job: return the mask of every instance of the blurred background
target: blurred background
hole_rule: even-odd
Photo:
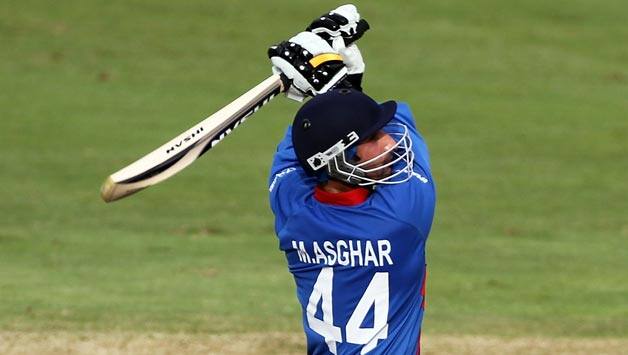
[[[210,152],[175,178],[109,206],[99,199],[99,187],[106,176],[142,156],[228,103],[270,74],[266,47],[292,36],[319,15],[344,3],[336,1],[147,1],[133,0],[85,1],[3,0],[0,4],[0,351],[19,351],[38,342],[31,337],[57,333],[80,342],[77,333],[107,341],[103,334],[184,334],[178,350],[223,351],[231,338],[263,353],[304,352],[300,313],[293,282],[277,244],[267,200],[267,175],[274,148],[300,105],[278,97]],[[610,354],[628,344],[628,2],[617,0],[500,1],[496,0],[353,1],[372,28],[359,43],[366,62],[364,90],[379,101],[391,99],[408,102],[430,147],[438,194],[437,214],[428,246],[428,292],[423,341],[432,353],[462,353],[454,341],[485,339],[536,339],[564,339],[547,353],[558,353],[573,342],[589,339]]]

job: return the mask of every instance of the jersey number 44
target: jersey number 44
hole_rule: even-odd
[[[379,339],[387,339],[388,331],[389,287],[388,272],[376,272],[362,296],[347,323],[345,329],[346,342],[354,344],[364,345],[360,354],[365,354],[375,348]],[[334,325],[333,312],[333,267],[324,267],[318,276],[309,299],[307,309],[307,321],[310,328],[323,337],[331,353],[337,354],[337,343],[343,341],[341,328]],[[368,313],[373,307],[373,327],[361,327]],[[320,302],[323,320],[315,317]]]

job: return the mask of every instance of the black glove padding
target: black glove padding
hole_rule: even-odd
[[[269,48],[268,55],[273,65],[273,72],[282,74],[284,82],[291,84],[286,89],[286,93],[289,98],[301,101],[307,96],[313,96],[328,91],[334,87],[346,77],[347,71],[341,57],[328,43],[318,36],[309,32],[301,32],[288,41],[284,41]]]

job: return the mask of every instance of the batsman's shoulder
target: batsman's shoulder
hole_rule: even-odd
[[[404,124],[410,127],[415,128],[415,120],[410,107],[408,103],[401,101],[396,101],[397,105],[397,109],[396,110],[394,119],[399,121]]]
[[[275,191],[277,186],[285,181],[289,181],[282,185],[290,184],[291,185],[298,182],[304,177],[305,173],[300,167],[296,166],[289,166],[279,171],[272,175],[269,185],[269,192],[272,193]]]
[[[435,204],[435,186],[431,174],[423,169],[419,168],[413,171],[411,178],[407,181],[400,184],[378,186],[374,195],[374,203],[380,207],[394,218],[415,226],[422,231],[426,231],[425,225],[426,221],[431,220]]]
[[[301,167],[290,166],[274,174],[269,185],[269,196],[271,209],[277,217],[287,218],[297,212],[305,205],[308,198],[312,195],[315,183],[315,179],[308,176]]]

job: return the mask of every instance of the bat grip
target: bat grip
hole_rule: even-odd
[[[288,90],[292,82],[292,80],[288,78],[285,74],[281,73],[280,74],[280,78],[281,82],[280,87],[280,92],[284,92]]]

